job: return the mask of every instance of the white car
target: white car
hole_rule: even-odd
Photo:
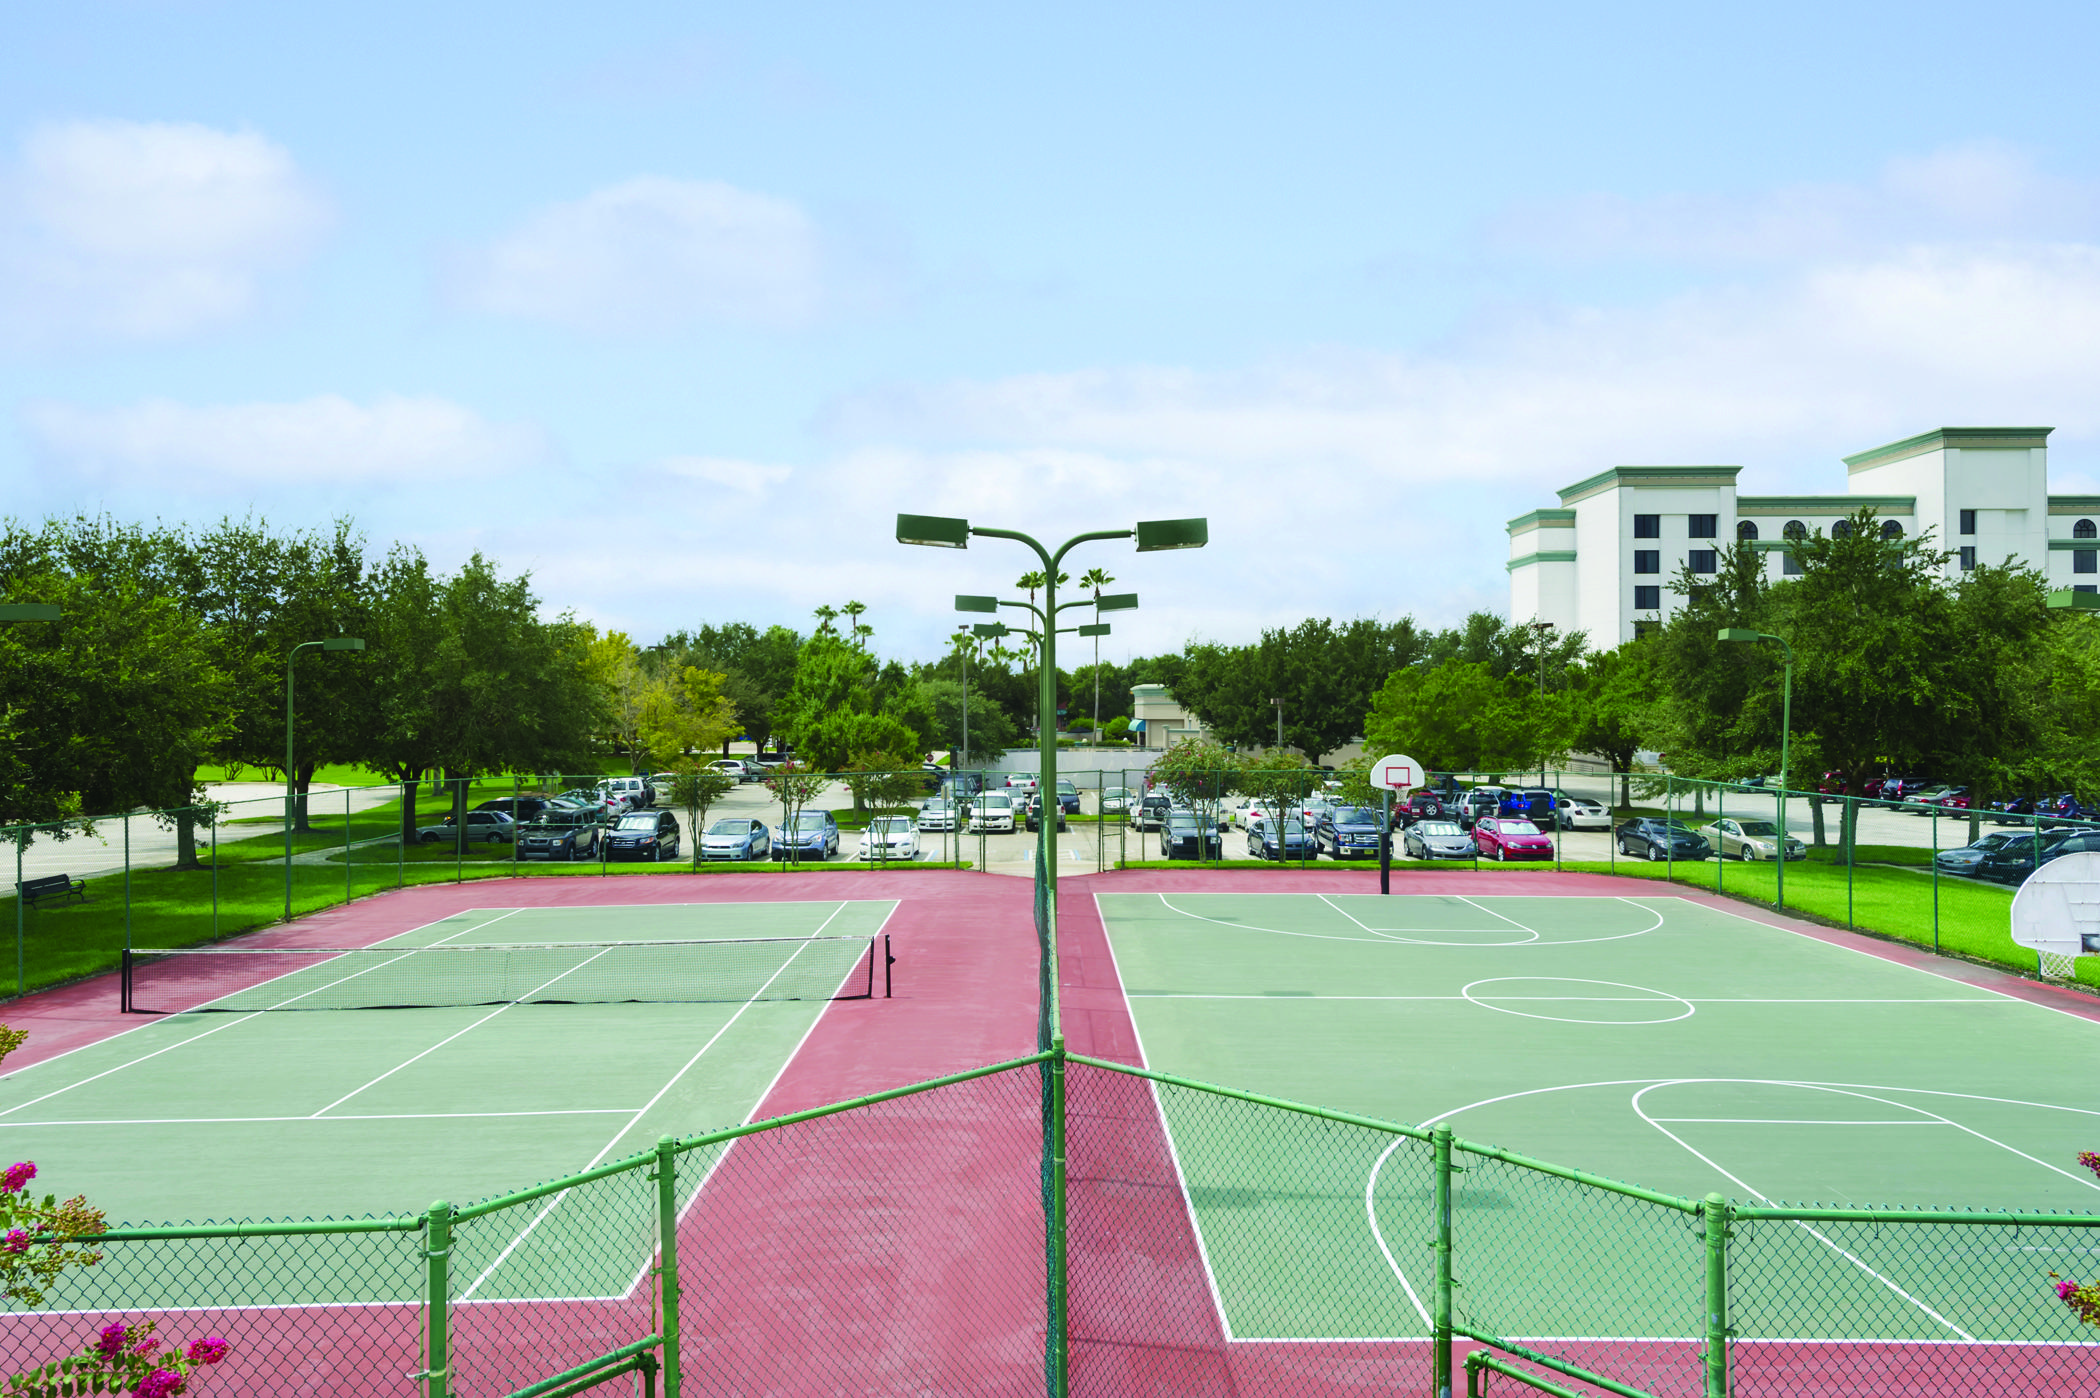
[[[959,813],[956,803],[946,798],[930,798],[922,804],[916,821],[918,830],[930,832],[951,831],[957,828]]]
[[[623,810],[641,809],[654,804],[655,792],[648,779],[637,776],[609,778],[599,783],[598,790],[610,799],[619,801]]]
[[[715,761],[710,764],[713,769],[737,781],[741,784],[758,780],[762,773],[755,764],[738,758],[723,758]]]
[[[986,793],[977,798],[972,812],[971,821],[972,828],[979,831],[998,831],[1011,832],[1016,828],[1014,803],[1012,798],[1002,793]]]
[[[868,862],[893,861],[909,861],[917,859],[920,851],[916,822],[909,816],[879,816],[873,818],[860,838],[857,859]]]
[[[1038,789],[1040,779],[1034,774],[1009,774],[1006,779],[1006,788],[1010,791],[1032,793]]]
[[[1557,807],[1557,819],[1562,829],[1585,830],[1609,830],[1612,824],[1609,810],[1601,803],[1584,798],[1563,797]]]
[[[1137,794],[1127,787],[1116,786],[1103,789],[1100,801],[1100,814],[1125,814],[1137,800]]]

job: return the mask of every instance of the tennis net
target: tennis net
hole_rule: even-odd
[[[120,1009],[127,1013],[235,1012],[411,1008],[514,1004],[681,1003],[854,999],[890,995],[892,961],[887,934],[875,936],[497,944],[389,945],[346,949],[221,947],[126,951],[122,961]]]

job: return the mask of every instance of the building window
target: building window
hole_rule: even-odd
[[[1718,537],[1717,528],[1718,515],[1714,514],[1691,514],[1689,518],[1689,537],[1696,539],[1710,539]]]
[[[1634,555],[1634,573],[1639,574],[1660,574],[1660,550],[1635,550]]]
[[[1850,538],[1853,532],[1853,527],[1851,521],[1847,519],[1840,519],[1833,523],[1830,530],[1831,537],[1835,539]]]
[[[1883,523],[1880,530],[1881,538],[1885,540],[1893,540],[1901,538],[1904,532],[1900,523],[1894,520],[1888,520]]]
[[[2094,521],[2090,519],[2080,519],[2073,525],[2072,537],[2076,539],[2088,539],[2095,538],[2100,531],[2096,531],[2096,527]]]
[[[1959,513],[1959,533],[1963,535],[1974,535],[1976,531],[1977,510],[1973,509],[1961,509]]]
[[[1970,571],[1976,567],[1977,550],[1975,546],[1964,546],[1959,549],[1959,567],[1961,571]]]
[[[1802,574],[1804,570],[1799,556],[1791,550],[1787,550],[1783,555],[1782,574],[1788,576],[1797,576]]]
[[[1634,587],[1634,608],[1638,611],[1660,611],[1660,587],[1655,585],[1643,585]]]
[[[2079,549],[2072,552],[2074,574],[2088,574],[2100,571],[2100,550],[2088,549]]]
[[[1751,520],[1741,520],[1737,526],[1737,537],[1739,541],[1756,541],[1759,537],[1759,531],[1757,525]]]
[[[1634,538],[1660,538],[1660,514],[1637,514],[1633,516],[1634,526]]]
[[[1714,574],[1717,568],[1717,551],[1710,549],[1694,549],[1689,552],[1689,567],[1694,574]]]
[[[1804,523],[1799,520],[1791,520],[1783,527],[1783,534],[1786,539],[1798,541],[1808,538],[1808,531]]]

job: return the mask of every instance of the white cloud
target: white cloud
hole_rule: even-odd
[[[1891,160],[1872,181],[1807,183],[1740,194],[1674,193],[1642,200],[1604,192],[1516,206],[1490,224],[1490,233],[1503,248],[1564,260],[1653,259],[1700,265],[1774,264],[1857,257],[1897,247],[2012,240],[2028,242],[2091,237],[2100,230],[2100,186],[2044,174],[2018,149],[1988,143],[1955,146],[1921,157]]]
[[[750,496],[759,496],[788,479],[793,473],[792,467],[706,456],[673,456],[655,463],[657,469],[672,477],[722,487]]]
[[[22,142],[20,162],[0,199],[0,302],[23,339],[80,337],[157,338],[179,335],[238,319],[254,309],[268,277],[300,262],[328,221],[328,208],[283,148],[252,132],[226,132],[199,125],[102,120],[59,123],[34,128]]]
[[[817,227],[795,203],[716,182],[641,177],[542,209],[493,245],[458,255],[451,266],[450,290],[459,303],[482,311],[601,332],[665,331],[704,321],[788,327],[808,322],[823,302],[823,259]]]
[[[296,402],[195,406],[160,398],[115,408],[90,408],[47,400],[29,402],[22,408],[22,422],[33,448],[44,461],[85,481],[203,495],[240,487],[297,492],[392,485],[420,481],[438,484],[489,480],[514,467],[545,462],[552,453],[538,429],[491,422],[458,404],[434,397],[381,397],[366,405],[328,394]]]

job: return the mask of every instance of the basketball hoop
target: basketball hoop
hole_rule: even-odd
[[[2048,980],[2075,981],[2075,961],[2081,955],[2100,953],[2100,853],[2080,852],[2063,856],[2037,869],[2017,890],[2011,909],[2011,938],[2016,944],[2036,951],[2040,975]]]
[[[1403,793],[1423,784],[1423,769],[1413,758],[1404,755],[1394,754],[1380,759],[1371,765],[1368,776],[1371,786]]]

